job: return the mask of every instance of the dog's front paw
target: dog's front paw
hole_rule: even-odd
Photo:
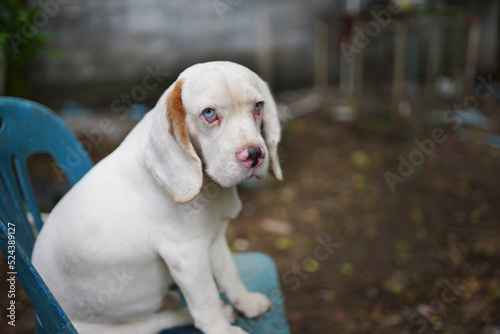
[[[264,314],[271,308],[272,304],[268,297],[260,293],[254,292],[248,292],[241,298],[233,301],[233,305],[248,318],[252,318],[260,316]]]
[[[236,319],[236,314],[233,308],[230,304],[224,303],[226,302],[221,301],[221,304],[222,312],[226,320],[227,320],[231,323],[234,323]]]

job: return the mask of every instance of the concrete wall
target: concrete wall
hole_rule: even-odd
[[[50,35],[44,55],[34,63],[31,73],[32,98],[56,109],[67,100],[73,100],[83,105],[109,107],[116,98],[136,92],[134,102],[152,105],[162,93],[183,69],[194,63],[211,60],[229,60],[238,62],[256,71],[269,81],[274,90],[310,87],[313,82],[314,36],[316,17],[326,12],[341,12],[350,7],[362,9],[369,5],[387,8],[387,1],[352,0],[30,0],[35,4],[42,4],[50,18],[44,26]],[[497,0],[485,0],[480,3],[469,0],[452,0],[448,4],[463,6],[468,13],[476,13],[481,19],[482,35],[478,63],[488,71],[492,71],[498,64],[498,14],[500,5]],[[389,27],[367,48],[365,58],[365,77],[379,76],[368,72],[372,68],[377,72],[391,73],[392,64],[388,55],[392,55],[392,43],[383,43],[384,36],[392,34]],[[330,31],[330,68],[324,70],[329,72],[331,81],[337,81],[341,54],[338,45],[341,26],[340,20]],[[170,74],[161,76],[154,84],[155,88],[144,91],[144,78],[156,71]]]
[[[257,71],[266,69],[266,63],[258,60],[258,54],[265,54],[268,46],[273,46],[270,50],[275,71],[268,78],[275,89],[305,87],[312,84],[314,26],[316,18],[321,12],[341,9],[344,5],[344,0],[129,0],[42,0],[42,2],[59,2],[58,9],[45,27],[51,35],[43,57],[34,64],[32,74],[33,94],[36,100],[56,108],[67,100],[74,100],[85,105],[95,105],[108,106],[115,98],[139,85],[149,70],[157,68],[171,74],[153,91],[149,91],[143,103],[153,103],[175,78],[182,69],[194,63],[210,60],[231,60],[239,62]]]

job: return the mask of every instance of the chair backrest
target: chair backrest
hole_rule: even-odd
[[[94,165],[82,146],[60,118],[50,110],[36,103],[18,98],[0,97],[0,245],[7,259],[15,259],[15,264],[10,270],[17,273],[18,278],[35,310],[44,332],[57,333],[77,333],[41,278],[31,264],[30,259],[35,238],[42,226],[42,222],[38,206],[36,202],[27,169],[27,158],[31,155],[39,153],[49,153],[73,186]],[[34,226],[29,222],[28,211],[33,216]]]
[[[16,240],[30,257],[36,233],[41,229],[42,223],[38,208],[31,185],[26,163],[29,156],[38,153],[49,153],[73,186],[93,165],[86,151],[59,117],[48,109],[36,103],[22,99],[6,97],[8,98],[0,98],[0,170],[1,180],[0,192],[2,215],[3,219],[19,221],[22,225],[16,227]],[[27,218],[27,209],[32,214],[35,225],[35,231],[30,225]]]

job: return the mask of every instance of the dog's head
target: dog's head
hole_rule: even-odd
[[[232,187],[253,176],[260,178],[266,176],[270,162],[276,178],[281,180],[282,174],[277,155],[277,146],[279,142],[281,130],[276,105],[266,83],[257,75],[245,67],[231,62],[210,62],[192,66],[181,73],[179,77],[167,90],[155,108],[159,114],[154,122],[150,135],[152,151],[146,152],[146,165],[155,177],[177,202],[186,202],[192,200],[199,193],[203,180],[203,169],[206,175],[222,187]]]

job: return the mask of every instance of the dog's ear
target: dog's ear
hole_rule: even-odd
[[[272,165],[272,171],[277,180],[282,180],[282,172],[277,152],[278,147],[281,137],[281,128],[279,116],[275,101],[266,82],[265,82],[259,78],[261,89],[264,95],[265,100],[263,118],[263,126],[264,136],[269,152]]]
[[[200,191],[203,181],[202,164],[190,140],[185,121],[185,114],[182,99],[182,92],[183,80],[179,80],[169,88],[166,98],[158,103],[154,110],[155,115],[151,115],[153,118],[149,135],[149,141],[145,151],[145,163],[147,168],[155,178],[170,194],[177,203],[186,203],[195,198]]]

